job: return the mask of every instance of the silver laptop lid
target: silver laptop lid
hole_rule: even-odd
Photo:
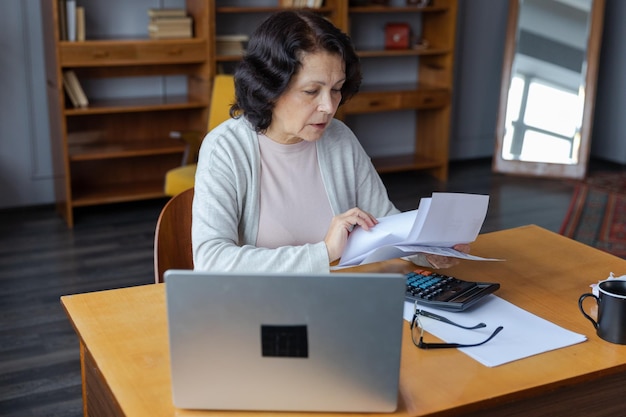
[[[174,405],[180,408],[230,410],[393,412],[397,407],[405,286],[405,277],[400,274],[357,274],[345,273],[314,275],[272,274],[223,274],[170,270],[165,273],[173,397]]]

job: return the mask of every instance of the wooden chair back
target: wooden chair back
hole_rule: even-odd
[[[192,203],[195,189],[191,188],[176,195],[169,200],[163,208],[158,218],[155,232],[154,247],[154,261],[155,283],[160,283],[164,282],[163,273],[169,269],[193,269],[193,263],[191,239],[192,207]]]

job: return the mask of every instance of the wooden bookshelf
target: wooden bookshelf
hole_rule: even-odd
[[[64,40],[59,22],[62,14],[57,0],[41,0],[43,9],[47,80],[55,172],[62,174],[55,184],[58,208],[70,228],[74,226],[74,208],[85,206],[163,197],[164,178],[167,171],[181,164],[184,148],[183,144],[169,137],[169,132],[176,130],[206,130],[214,63],[212,52],[213,36],[210,29],[214,10],[212,0],[185,0],[186,14],[193,19],[193,38],[151,40],[146,34],[146,38],[87,39],[73,42]],[[181,76],[186,78],[186,93],[174,95],[158,91],[148,96],[98,99],[90,96],[88,107],[74,108],[63,90],[62,73],[68,70],[73,70],[81,81],[147,77]],[[89,5],[101,0],[90,0],[85,6],[89,15]]]
[[[145,38],[86,39],[83,43],[60,40],[58,0],[41,0],[43,7],[48,93],[55,168],[61,175],[55,186],[59,210],[71,227],[74,223],[73,208],[90,205],[161,197],[165,173],[182,162],[183,146],[167,136],[171,130],[206,130],[212,79],[217,72],[232,72],[241,56],[216,54],[216,37],[220,35],[251,34],[255,27],[270,14],[282,9],[279,1],[238,1],[236,7],[228,0],[185,0],[185,6],[194,23],[194,38],[156,40]],[[457,0],[433,0],[428,7],[406,6],[403,0],[391,0],[389,6],[350,7],[347,0],[325,0],[322,7],[313,10],[325,16],[352,37],[364,66],[374,63],[381,73],[403,71],[407,62],[413,82],[380,82],[378,74],[365,74],[361,92],[341,108],[338,115],[351,127],[362,118],[366,119],[389,112],[414,112],[414,130],[404,133],[391,124],[387,130],[413,150],[403,154],[372,158],[379,172],[414,170],[424,170],[442,180],[447,177],[457,5]],[[89,107],[74,108],[65,95],[61,81],[64,70],[73,70],[80,80],[90,80],[179,75],[187,78],[187,94],[116,99],[89,98]],[[415,33],[428,41],[426,46],[399,50],[386,50],[381,43],[373,45],[362,38],[369,36],[362,28],[380,31],[387,23],[408,19]]]

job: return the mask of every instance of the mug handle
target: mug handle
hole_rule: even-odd
[[[582,305],[585,298],[589,297],[593,297],[596,301],[596,303],[599,303],[599,298],[593,294],[591,293],[586,293],[582,295],[581,295],[578,301],[578,305],[581,312],[584,316],[586,318],[593,324],[595,329],[597,330],[598,328],[598,323],[590,316],[584,311],[583,305]]]

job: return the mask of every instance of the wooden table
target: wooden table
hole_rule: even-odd
[[[424,351],[413,346],[406,324],[403,341],[400,380],[400,405],[396,414],[402,416],[446,416],[469,415],[485,416],[570,415],[626,415],[626,346],[612,344],[599,339],[591,325],[578,311],[577,298],[589,289],[589,284],[605,278],[612,272],[618,275],[626,274],[626,261],[535,226],[527,226],[481,235],[472,246],[472,253],[486,257],[505,258],[506,262],[482,262],[466,261],[446,271],[465,279],[501,282],[497,295],[535,314],[574,332],[585,334],[589,338],[586,342],[492,368],[486,367],[455,349]],[[212,413],[176,409],[172,406],[164,288],[161,283],[143,286],[62,297],[62,302],[80,338],[85,416],[204,416]],[[408,271],[411,265],[399,259],[357,268],[361,270]],[[219,415],[258,415],[263,413],[234,412]],[[310,413],[294,414],[310,417]]]

